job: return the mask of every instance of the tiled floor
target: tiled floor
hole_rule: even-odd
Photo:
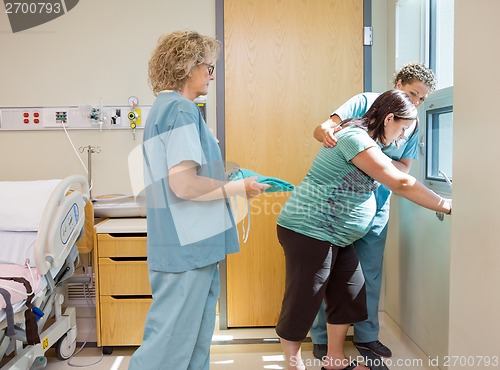
[[[261,328],[259,329],[245,329],[215,330],[212,351],[211,370],[254,370],[285,369],[283,354],[273,328]],[[399,328],[387,315],[381,314],[381,327],[380,340],[392,349],[394,356],[387,363],[389,369],[393,370],[408,369],[423,370],[438,369],[427,365],[427,357],[419,349]],[[60,361],[49,351],[47,369],[52,370],[70,369],[74,366],[81,367],[90,370],[127,370],[131,354],[135,351],[135,347],[114,347],[112,355],[102,355],[100,348],[90,347],[84,349],[68,361]],[[303,357],[309,370],[320,370],[319,361],[314,359],[312,352],[312,343],[306,341],[303,345]],[[355,358],[359,355],[351,342],[346,342],[346,354]]]

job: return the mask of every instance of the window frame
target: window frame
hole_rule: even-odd
[[[452,186],[449,185],[444,177],[428,176],[428,170],[432,163],[433,159],[432,152],[437,151],[432,146],[432,123],[429,117],[446,113],[453,112],[453,87],[449,87],[433,92],[430,96],[424,103],[423,109],[419,112],[419,120],[424,123],[421,131],[419,143],[420,153],[422,161],[420,177],[423,183],[441,196],[450,198],[452,194]],[[447,174],[452,180],[452,176]]]

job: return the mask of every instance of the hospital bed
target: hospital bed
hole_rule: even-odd
[[[85,219],[84,208],[89,199],[89,188],[85,176],[74,175],[61,180],[19,181],[0,182],[0,361],[1,370],[17,370],[38,369],[46,366],[45,352],[53,346],[59,359],[68,359],[74,352],[76,345],[76,318],[75,309],[70,307],[62,312],[63,295],[59,287],[70,279],[73,274],[79,256],[76,242],[82,233]]]

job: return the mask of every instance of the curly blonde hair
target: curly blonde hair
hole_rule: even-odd
[[[215,61],[219,55],[220,49],[220,42],[211,37],[202,35],[195,31],[186,30],[175,32],[161,36],[148,64],[148,81],[155,95],[164,90],[179,90],[183,88],[191,72],[194,67],[203,63],[207,57],[211,57]]]
[[[415,81],[419,81],[423,83],[429,87],[430,92],[434,91],[436,87],[436,79],[435,75],[432,70],[427,67],[421,63],[410,63],[403,66],[400,70],[395,72],[393,83],[395,87],[397,83],[400,79],[403,85],[411,83]]]

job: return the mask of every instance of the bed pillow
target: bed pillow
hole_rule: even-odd
[[[61,180],[37,180],[33,181],[0,181],[0,230],[7,231],[38,231],[43,212],[48,201],[52,193]]]

